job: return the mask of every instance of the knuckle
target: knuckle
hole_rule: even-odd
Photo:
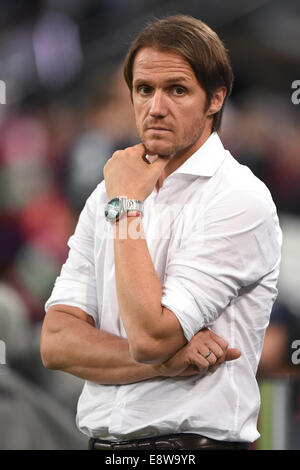
[[[190,351],[186,351],[186,353],[185,360],[189,363],[193,363],[194,361],[194,354]]]
[[[105,164],[104,167],[105,168],[107,169],[111,164],[112,160],[113,157],[112,157],[108,159]]]
[[[226,340],[222,339],[221,338],[219,342],[218,342],[220,347],[224,353],[224,350],[226,350],[228,346],[228,342]]]
[[[218,347],[217,353],[216,355],[218,359],[222,357],[224,353],[224,352],[221,347]]]
[[[215,364],[217,360],[216,356],[211,357],[212,355],[210,356],[208,361],[210,366],[214,365]]]

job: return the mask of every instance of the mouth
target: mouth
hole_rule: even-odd
[[[148,131],[158,133],[171,132],[171,130],[167,128],[152,126],[153,127],[149,127],[145,130]]]

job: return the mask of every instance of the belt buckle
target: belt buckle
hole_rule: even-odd
[[[94,446],[100,450],[110,451],[119,450],[130,450],[132,447],[131,441],[126,441],[106,442],[102,440],[96,438]]]
[[[123,441],[119,441],[112,443],[111,444],[111,450],[115,450],[119,451],[126,450],[132,450],[135,446],[135,441],[125,440]]]
[[[100,450],[106,450],[104,451],[108,450],[107,451],[113,450],[113,444],[109,443],[104,443],[103,441],[100,443],[96,443],[96,447],[100,447]]]

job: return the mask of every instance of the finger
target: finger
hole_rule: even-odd
[[[129,147],[127,147],[122,150],[118,150],[114,152],[113,156],[119,157],[117,156],[128,158],[128,156],[139,158],[144,156],[147,153],[145,148],[143,144],[141,143],[137,144]]]
[[[216,357],[218,359],[224,355],[225,351],[220,347],[218,343],[217,343],[213,340],[208,340],[206,343],[206,345],[210,351],[212,351]]]
[[[218,359],[214,365],[208,370],[211,372],[215,372],[220,365],[225,361],[231,361],[237,359],[241,356],[241,351],[236,348],[228,348],[226,352],[222,357]]]
[[[224,340],[224,339],[213,332],[211,330],[211,337],[222,349],[224,352],[228,347],[228,342]]]
[[[131,147],[128,147],[136,150],[135,151],[136,153],[141,155],[146,154],[146,150],[144,145],[141,143],[139,143]]]
[[[230,361],[238,359],[241,355],[241,351],[239,349],[235,348],[228,348],[227,352],[226,350],[225,361]]]
[[[198,356],[198,355],[204,358],[209,364],[210,365],[214,364],[217,360],[217,358],[212,349],[206,344],[196,344],[198,345],[194,345],[193,356],[194,357]]]
[[[194,365],[191,365],[189,366],[177,375],[182,377],[185,376],[192,376],[199,375],[203,374],[203,371],[199,370],[199,368],[198,367]]]
[[[215,372],[215,370],[217,370],[221,364],[225,361],[226,353],[225,351],[222,356],[218,358],[215,364],[209,368],[210,373],[211,372]]]
[[[199,371],[204,373],[205,372],[207,371],[210,365],[210,364],[207,359],[204,358],[202,354],[196,354],[198,355],[194,355],[194,357],[190,359],[190,364],[192,364],[196,366],[199,370]]]
[[[205,361],[208,361],[210,366],[214,365],[216,363],[217,359],[217,358],[213,352],[209,350],[208,351],[203,357],[207,360]]]

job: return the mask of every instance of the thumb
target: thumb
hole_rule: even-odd
[[[237,359],[241,356],[241,351],[239,349],[235,348],[228,348],[226,352],[225,359],[225,361],[231,361]]]
[[[162,157],[158,155],[148,155],[148,160],[151,164],[152,169],[156,168],[160,168],[162,169],[169,163],[170,159],[166,157]]]

